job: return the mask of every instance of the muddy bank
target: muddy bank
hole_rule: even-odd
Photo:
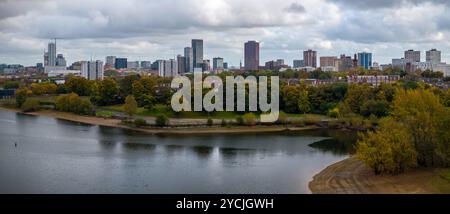
[[[314,176],[313,180],[308,185],[313,194],[424,194],[443,193],[438,189],[432,184],[439,178],[438,169],[416,169],[397,176],[388,176],[390,175],[377,176],[366,166],[360,161],[354,158],[350,158],[332,165],[328,167],[318,174]]]

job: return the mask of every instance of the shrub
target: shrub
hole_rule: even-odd
[[[147,126],[148,125],[147,121],[141,118],[138,118],[134,120],[133,124],[137,127]]]
[[[257,120],[256,116],[252,113],[248,113],[243,116],[243,120],[244,124],[248,126],[252,126],[256,125],[257,121]]]
[[[72,93],[68,95],[61,95],[57,97],[56,102],[56,109],[60,111],[71,112],[76,114],[85,115],[91,115],[93,112],[93,106],[89,100],[85,100],[81,98],[76,94]]]
[[[212,126],[213,124],[213,120],[210,118],[207,119],[207,124],[208,126]]]
[[[166,115],[162,114],[161,114],[157,116],[156,119],[156,126],[161,127],[163,127],[167,125],[168,121],[168,119]]]
[[[40,109],[40,105],[38,100],[34,99],[27,98],[25,102],[22,104],[21,109],[24,112],[29,112],[38,111]]]

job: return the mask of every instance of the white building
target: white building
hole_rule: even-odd
[[[348,76],[347,78],[348,84],[361,83],[368,83],[368,84],[376,87],[383,83],[393,83],[401,79],[399,75],[364,75],[362,76],[356,75],[354,76]]]
[[[84,77],[89,80],[103,79],[104,75],[103,62],[99,60],[95,61],[82,61],[81,66],[81,76]]]
[[[178,74],[177,61],[173,59],[169,59],[171,60],[159,60],[157,61],[158,65],[158,75],[162,77],[174,77],[180,75]]]
[[[111,67],[114,68],[115,66],[116,56],[106,56],[105,66]]]
[[[435,49],[430,49],[432,50],[426,51],[426,62],[429,62],[433,64],[434,65],[436,65],[441,63],[441,51],[439,51]]]
[[[437,72],[438,71],[442,72],[443,73],[445,77],[449,77],[450,75],[450,64],[442,63],[438,63],[440,64],[435,65],[433,69],[433,71]]]
[[[62,77],[66,76],[70,74],[77,76],[81,76],[81,71],[79,70],[54,70],[47,73],[48,77]]]
[[[66,60],[63,55],[64,54],[58,54],[56,60],[56,65],[59,66],[65,66],[63,67],[67,66]]]
[[[48,74],[49,73],[63,73],[68,69],[64,66],[45,66],[44,68],[44,72]]]
[[[323,66],[325,67],[321,67],[321,70],[325,72],[337,72],[338,70],[336,66]]]
[[[294,68],[294,70],[299,71],[311,72],[315,70],[316,70],[316,68],[308,66],[304,67]]]
[[[433,64],[430,62],[413,62],[412,65],[414,70],[418,70],[420,69],[422,71],[429,70],[433,70]]]
[[[381,70],[380,64],[377,62],[373,62],[373,63],[371,68],[375,70]]]

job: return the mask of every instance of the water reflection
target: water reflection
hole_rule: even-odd
[[[124,149],[124,150],[131,151],[139,151],[150,152],[155,150],[156,149],[156,145],[150,144],[131,143],[129,143],[128,141],[127,143],[123,143],[122,145]]]
[[[357,140],[357,136],[356,132],[348,131],[331,131],[333,132],[328,132],[328,136],[332,138],[322,140],[311,144],[308,146],[310,146],[324,152],[332,152],[333,154],[340,155],[353,154],[355,151],[354,144]]]
[[[37,117],[0,111],[0,193],[309,193],[307,185],[314,174],[333,163],[346,158],[354,140],[352,133],[327,130],[312,130],[295,133],[271,134],[221,135],[199,136],[155,136],[123,129],[89,125],[62,120],[57,120],[47,117]],[[12,145],[15,141],[20,142],[17,149]]]
[[[214,148],[213,147],[205,146],[194,146],[190,148],[193,150],[192,151],[201,159],[207,160],[208,159],[209,159],[212,154],[214,150]]]

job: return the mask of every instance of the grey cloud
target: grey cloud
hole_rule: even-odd
[[[299,3],[295,2],[291,4],[286,8],[284,9],[288,12],[295,13],[305,13],[306,11],[305,7]]]
[[[425,3],[442,4],[444,4],[448,6],[450,5],[450,1],[446,0],[327,0],[327,1],[338,4],[344,8],[355,8],[368,10],[372,9],[395,8],[413,5],[417,5]]]
[[[188,1],[184,0],[150,1],[137,0],[127,1],[89,1],[85,0],[77,1],[48,1],[49,7],[30,10],[22,13],[18,6],[7,0],[13,11],[8,15],[8,19],[0,19],[0,29],[18,32],[22,31],[36,37],[45,38],[53,37],[74,38],[120,38],[150,35],[188,33],[205,30],[222,31],[237,28],[255,28],[281,26],[287,26],[301,24],[305,20],[295,19],[287,19],[282,12],[265,11],[266,5],[262,4],[256,7],[247,2],[243,3],[235,0],[211,2]],[[304,7],[296,3],[289,7],[291,11],[300,12]],[[37,3],[34,1],[18,0],[23,3]],[[207,7],[209,3],[212,8]]]
[[[0,20],[6,18],[13,17],[26,14],[29,11],[38,9],[43,7],[47,2],[47,0],[41,0],[43,1],[37,0],[0,0]]]

